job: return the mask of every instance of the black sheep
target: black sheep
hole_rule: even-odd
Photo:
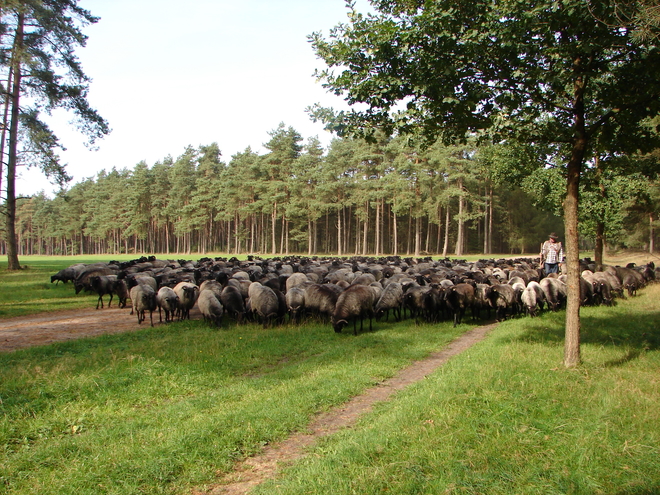
[[[233,286],[229,285],[224,288],[220,296],[220,300],[226,312],[236,318],[239,323],[241,322],[245,313],[245,307],[244,300],[239,289]]]
[[[373,307],[375,302],[375,293],[369,286],[357,285],[352,285],[339,295],[331,320],[334,331],[338,333],[347,325],[349,320],[353,320],[354,334],[357,335],[356,322],[359,317],[360,321],[360,329],[362,332],[363,326],[363,320],[365,316],[369,317],[369,329],[372,330],[372,319],[374,315]]]
[[[404,295],[401,283],[394,282],[387,285],[383,291],[375,307],[375,314],[377,321],[385,314],[387,322],[389,315],[389,309],[393,310],[394,316],[397,322],[401,320],[401,311],[403,304],[403,297]]]
[[[96,309],[99,309],[99,304],[103,309],[103,296],[108,295],[110,296],[108,304],[108,308],[110,308],[114,293],[113,287],[117,279],[117,275],[93,275],[89,279],[91,290],[96,293],[98,297]]]
[[[512,286],[508,284],[498,284],[490,287],[487,296],[491,305],[496,311],[496,321],[502,321],[506,318],[507,312],[513,314],[516,310],[516,297],[515,292]]]
[[[473,285],[466,283],[460,283],[447,289],[445,293],[445,298],[446,304],[449,310],[453,315],[454,327],[460,324],[465,313],[468,308],[472,309],[475,298],[475,291]]]

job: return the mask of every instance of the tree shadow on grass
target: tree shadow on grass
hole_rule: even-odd
[[[621,364],[636,358],[643,351],[660,349],[660,312],[629,313],[621,314],[604,307],[581,308],[581,343],[586,344],[623,347],[628,349],[627,356],[621,359]],[[524,324],[524,332],[519,338],[529,342],[552,343],[563,344],[565,337],[565,311],[547,314],[535,319],[527,318]]]

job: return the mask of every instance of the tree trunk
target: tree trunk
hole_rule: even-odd
[[[579,185],[582,165],[587,145],[587,138],[585,130],[584,109],[584,80],[579,76],[575,84],[575,98],[574,108],[575,122],[574,126],[575,135],[571,157],[567,169],[567,192],[564,204],[564,213],[566,232],[567,284],[567,301],[565,329],[564,366],[569,367],[574,367],[580,364],[580,283],[578,216],[579,194]],[[578,59],[574,65],[579,66],[580,62]]]
[[[580,362],[580,316],[579,253],[578,220],[578,203],[580,167],[572,158],[568,168],[567,187],[567,194],[564,205],[564,213],[566,229],[567,287],[567,300],[565,328],[564,366],[569,367],[576,367]]]
[[[595,263],[598,271],[603,264],[604,248],[604,234],[605,226],[604,222],[599,220],[596,224],[595,254]]]
[[[491,184],[489,199],[489,214],[488,237],[488,254],[491,254],[493,251],[492,245],[493,231],[493,189]]]
[[[415,222],[415,251],[414,255],[417,259],[420,255],[421,243],[421,217],[417,216]]]
[[[275,202],[273,211],[271,217],[272,239],[272,255],[276,255],[276,229],[277,207],[277,202]]]
[[[489,240],[488,224],[489,214],[489,204],[488,191],[486,188],[485,195],[486,199],[484,211],[483,240],[483,254],[489,254],[488,250]]]
[[[446,209],[445,228],[445,235],[444,239],[443,252],[442,256],[446,258],[447,256],[448,249],[449,243],[449,237],[450,215],[450,210],[448,205]]]
[[[338,256],[342,256],[342,218],[341,211],[338,210],[337,215],[337,226],[338,224],[337,231],[337,238]]]
[[[369,212],[368,208],[368,204],[367,202],[366,211],[366,217],[364,222],[363,239],[363,245],[362,247],[363,251],[363,255],[367,256],[368,232],[368,218]]]
[[[380,211],[380,203],[378,200],[376,203],[376,209],[375,232],[375,256],[380,256],[380,243],[381,231],[380,220],[381,216]]]
[[[14,76],[12,92],[11,117],[9,140],[9,148],[7,168],[6,203],[6,239],[8,263],[7,270],[21,270],[17,250],[17,242],[15,226],[16,216],[16,208],[15,185],[17,161],[19,116],[20,110],[21,66],[20,56],[23,50],[23,35],[24,15],[19,13],[12,57],[12,64],[14,68]]]
[[[459,180],[458,186],[461,192],[459,196],[459,208],[457,217],[458,227],[456,245],[456,256],[463,256],[464,231],[464,221],[463,217],[464,207],[464,200],[462,192],[463,190],[463,184],[462,180]]]
[[[394,256],[398,256],[398,236],[397,221],[397,217],[396,212],[393,211],[393,254]]]
[[[2,187],[4,159],[5,143],[6,142],[7,128],[5,124],[2,129],[0,140],[0,191],[2,191]],[[2,123],[8,122],[11,97],[12,96],[6,92],[5,97],[3,115]],[[6,84],[5,88],[10,88],[14,85],[12,83],[13,75],[13,66],[10,66]]]
[[[284,253],[284,245],[286,226],[286,220],[284,216],[283,215],[281,225],[280,246],[279,253],[282,254]]]
[[[654,242],[654,218],[653,213],[649,213],[649,252],[650,254],[654,254],[655,249]]]
[[[312,256],[313,244],[313,240],[312,236],[313,232],[312,229],[313,225],[311,219],[308,218],[308,228],[307,226],[308,234],[308,256]]]
[[[406,251],[406,255],[410,255],[411,244],[412,234],[412,207],[409,208],[408,221],[408,233],[406,241],[407,241]]]
[[[605,231],[605,218],[598,218],[596,226],[595,261],[597,267],[602,266],[603,262]],[[603,200],[606,200],[606,193],[605,186],[602,179],[602,171],[598,154],[595,158],[595,166],[599,185],[600,195]],[[604,211],[599,214],[604,216]]]

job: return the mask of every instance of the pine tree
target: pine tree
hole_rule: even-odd
[[[75,54],[75,48],[85,46],[86,38],[80,28],[99,20],[87,11],[79,7],[76,0],[25,0],[4,4],[0,13],[3,32],[11,34],[0,38],[0,66],[4,71],[6,109],[1,144],[8,143],[7,155],[6,208],[6,233],[8,270],[20,269],[17,252],[15,225],[16,217],[15,181],[17,165],[31,162],[39,166],[46,175],[62,186],[70,179],[60,161],[57,151],[60,146],[58,139],[41,117],[41,111],[49,112],[58,107],[74,112],[78,129],[89,137],[91,143],[109,132],[108,124],[87,102],[89,78],[84,74]],[[0,156],[6,153],[3,147]],[[9,135],[6,141],[4,131]]]

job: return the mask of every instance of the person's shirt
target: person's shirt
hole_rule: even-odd
[[[541,256],[544,258],[544,262],[547,263],[552,264],[561,262],[563,258],[563,248],[561,242],[554,242],[546,241],[543,245]]]

